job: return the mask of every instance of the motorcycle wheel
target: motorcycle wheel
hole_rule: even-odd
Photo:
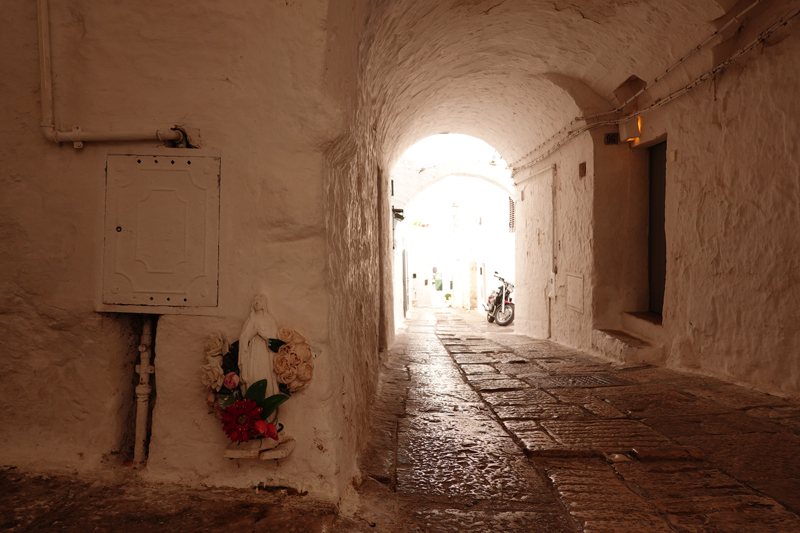
[[[496,321],[498,325],[502,326],[506,326],[512,323],[514,319],[514,304],[505,304],[505,310],[499,309],[496,312]]]
[[[486,315],[487,320],[489,323],[493,323],[495,320],[495,318],[492,313],[487,313],[487,317]]]

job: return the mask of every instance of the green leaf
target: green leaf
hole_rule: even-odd
[[[223,394],[217,396],[218,403],[222,409],[225,409],[231,405],[235,404],[235,399],[232,394],[228,395],[221,395]]]
[[[235,403],[235,401],[241,399],[241,392],[237,389],[228,394],[217,394],[217,400],[219,403],[220,407],[224,409]]]
[[[270,350],[276,353],[278,352],[279,348],[285,344],[287,344],[285,342],[278,339],[276,339],[270,338],[268,341],[268,345]]]
[[[266,396],[267,380],[263,379],[256,382],[249,386],[247,389],[245,396],[246,399],[250,399],[260,405],[264,400]]]
[[[260,415],[262,420],[266,421],[269,416],[277,410],[279,406],[289,399],[289,396],[281,394],[277,394],[271,396],[267,398],[258,406],[262,407],[262,412]]]

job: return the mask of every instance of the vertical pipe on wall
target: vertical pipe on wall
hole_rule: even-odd
[[[135,366],[135,370],[139,375],[139,383],[135,389],[137,403],[134,455],[134,468],[143,467],[146,460],[146,449],[149,408],[149,400],[152,389],[150,385],[150,376],[154,371],[154,367],[149,364],[152,358],[152,340],[153,320],[152,316],[146,316],[142,331],[141,342],[138,348],[140,355],[140,364]]]
[[[37,4],[38,14],[39,45],[40,57],[41,101],[42,120],[40,124],[44,132],[46,128],[54,129],[53,112],[53,100],[51,70],[51,45],[48,0],[38,0]]]
[[[552,248],[550,285],[547,303],[548,311],[548,339],[552,338],[552,323],[553,301],[555,297],[556,289],[556,276],[558,271],[557,258],[557,251],[558,245],[556,232],[557,224],[556,220],[557,216],[556,204],[557,198],[557,169],[556,164],[552,165],[551,178],[551,246]]]
[[[176,127],[172,129],[136,131],[101,132],[83,132],[77,125],[69,132],[55,130],[51,58],[51,42],[48,0],[37,0],[39,44],[39,53],[41,92],[41,103],[42,119],[40,125],[41,131],[45,138],[54,143],[71,142],[75,148],[83,148],[83,141],[94,141],[105,142],[155,140],[180,142],[184,140],[184,133]]]

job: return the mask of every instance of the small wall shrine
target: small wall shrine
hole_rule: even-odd
[[[313,375],[315,355],[303,336],[289,328],[280,328],[268,310],[266,297],[261,293],[253,298],[250,315],[243,326],[238,340],[230,344],[223,331],[209,335],[205,345],[205,363],[202,367],[202,383],[208,387],[206,402],[215,416],[221,421],[222,429],[232,441],[225,451],[224,457],[235,459],[280,459],[288,456],[294,449],[295,441],[279,421],[279,407],[306,387]]]

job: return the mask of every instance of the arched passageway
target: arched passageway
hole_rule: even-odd
[[[767,212],[779,213],[800,224],[800,214],[782,190],[798,190],[790,168],[797,168],[796,134],[800,135],[800,122],[783,118],[797,82],[780,82],[797,63],[794,54],[800,43],[781,23],[795,24],[793,8],[779,2],[679,1],[657,3],[480,1],[431,2],[409,1],[367,3],[365,31],[360,42],[356,137],[336,147],[345,164],[358,163],[340,178],[332,175],[333,205],[348,205],[348,198],[376,198],[378,236],[364,232],[355,245],[334,247],[334,267],[354,249],[369,250],[378,242],[378,348],[392,344],[391,225],[388,172],[406,149],[429,135],[454,132],[481,138],[496,148],[512,166],[517,195],[516,272],[517,332],[556,341],[627,363],[666,365],[743,382],[767,391],[796,394],[800,387],[797,325],[784,326],[800,318],[779,295],[788,289],[796,300],[800,295],[790,264],[783,259],[783,249],[795,257],[800,251],[786,230],[775,232]],[[350,303],[334,298],[334,307],[347,316],[359,313]],[[337,184],[357,184],[366,181],[349,194]],[[360,222],[373,213],[358,213],[349,220]],[[752,53],[757,45],[776,54]],[[778,131],[778,143],[765,140]],[[758,139],[756,150],[746,139]],[[660,244],[650,237],[662,233]]]
[[[485,139],[509,160],[518,189],[520,229],[518,235],[519,299],[536,303],[519,323],[522,332],[594,350],[619,359],[698,367],[710,373],[729,374],[767,388],[795,390],[796,377],[784,379],[773,371],[786,363],[773,362],[754,374],[745,369],[757,362],[756,352],[741,348],[758,338],[757,327],[738,328],[736,316],[708,319],[693,314],[697,292],[708,294],[708,301],[730,298],[728,282],[705,284],[699,269],[691,284],[677,284],[678,272],[696,269],[715,246],[701,235],[684,242],[683,237],[695,224],[678,213],[677,204],[696,200],[697,193],[675,187],[686,171],[710,177],[729,161],[706,155],[698,167],[691,160],[699,146],[717,146],[719,122],[734,120],[716,94],[732,90],[745,67],[738,60],[764,39],[781,42],[781,16],[793,16],[791,8],[773,3],[738,3],[723,0],[679,1],[664,3],[575,2],[467,1],[434,4],[410,0],[404,2],[370,3],[366,9],[366,29],[360,47],[359,125],[373,152],[362,154],[382,172],[381,203],[386,192],[386,172],[409,145],[433,133],[458,132]],[[665,208],[661,262],[672,256],[661,284],[662,295],[652,294],[649,225],[648,147],[669,141]],[[711,343],[735,353],[732,359],[712,354],[697,334],[696,322],[704,322],[703,335],[717,339]],[[383,225],[381,286],[389,287],[388,225]],[[380,330],[390,329],[391,300],[384,290]],[[745,309],[760,299],[755,292],[734,296]],[[748,91],[763,86],[763,75],[750,71]],[[736,238],[730,237],[724,246],[735,254]],[[761,164],[754,160],[744,163],[755,174]],[[656,317],[650,301],[664,299]],[[747,120],[757,122],[759,113],[750,108]],[[748,208],[752,223],[768,231]],[[743,188],[736,205],[748,203]],[[784,159],[792,160],[791,150],[780,150]],[[778,249],[784,237],[771,237]],[[718,69],[733,64],[733,74]],[[732,148],[736,135],[725,135]],[[378,212],[388,213],[388,202]],[[703,313],[713,311],[705,302]]]
[[[499,269],[512,280],[514,265],[514,237],[511,223],[514,211],[514,187],[510,168],[493,147],[478,139],[463,135],[435,135],[420,141],[408,150],[393,168],[390,177],[390,198],[393,212],[392,237],[395,325],[400,326],[412,307],[449,306],[477,310],[494,281],[489,273]]]
[[[429,187],[450,176],[459,176],[470,177],[483,180],[500,188],[509,196],[515,196],[513,181],[510,177],[510,172],[500,164],[479,163],[456,160],[438,164],[432,167],[419,169],[404,165],[405,168],[399,168],[402,162],[398,163],[391,175],[393,189],[392,196],[395,207],[402,208],[412,202],[415,197]]]

